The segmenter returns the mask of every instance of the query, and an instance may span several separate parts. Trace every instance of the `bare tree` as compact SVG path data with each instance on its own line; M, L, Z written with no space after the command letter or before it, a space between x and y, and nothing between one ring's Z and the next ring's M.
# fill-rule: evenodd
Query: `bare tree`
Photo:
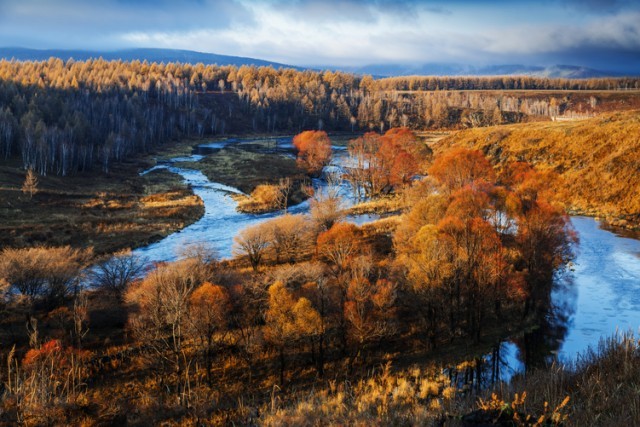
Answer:
M287 211L289 198L293 187L293 183L292 178L289 177L280 179L277 187L279 192L278 203L279 207L286 213Z
M340 184L342 180L341 176L337 173L327 173L325 177L327 184L325 191L319 191L314 194L310 202L310 214L313 222L319 231L325 231L329 229L336 223L342 220L344 216L342 201L340 194Z
M284 259L290 262L295 262L299 255L307 248L310 229L308 220L303 215L294 215L286 214L264 223L268 228L270 232L271 247L275 253L277 263Z
M46 297L50 301L62 299L70 294L78 283L80 273L86 266L92 257L92 249L80 250L66 246L64 247L40 247L21 249L15 249L7 248L0 252L0 277L5 279L21 294L33 301L38 298Z
M172 367L179 379L177 392L180 398L181 403L187 405L189 401L189 369L191 362L184 351L185 330L188 326L189 302L194 290L209 279L209 267L198 258L188 258L172 263L162 265L152 272L138 285L130 287L125 298L133 306L129 321L129 326L132 332L159 361Z
M132 254L130 250L125 250L116 253L112 256L96 265L91 273L93 284L97 288L106 290L114 295L118 300L122 300L124 292L127 288L140 274L143 270L144 262L140 257Z

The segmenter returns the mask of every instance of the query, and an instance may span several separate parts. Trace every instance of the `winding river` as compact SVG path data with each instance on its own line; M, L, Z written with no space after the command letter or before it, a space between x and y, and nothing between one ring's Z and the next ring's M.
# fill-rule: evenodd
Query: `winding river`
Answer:
M640 326L640 240L624 237L603 229L595 219L584 217L572 217L571 221L581 240L575 248L576 256L571 267L557 276L552 296L551 309L538 330L499 345L493 355L500 361L500 377L506 379L530 366L541 365L555 359L562 361L572 359L586 351L589 346L596 347L602 337L618 332L632 331L637 333ZM201 144L191 156L170 159L143 173L160 167L181 175L205 203L205 214L199 221L160 241L136 250L136 254L154 262L176 260L187 245L205 244L216 250L221 259L232 257L233 237L243 228L274 217L281 213L271 213L258 215L237 213L235 201L228 195L241 192L234 188L210 181L203 173L183 166L188 162L198 162L207 153L230 144L245 144L256 140L245 139ZM342 167L346 160L345 148L336 146L329 170ZM292 153L291 138L273 138L274 149L287 155ZM289 208L290 213L306 213L310 209L307 201ZM353 202L348 184L343 183L340 188L346 205ZM377 216L363 215L347 219L357 223L375 220ZM327 185L323 179L313 181L316 191L323 191Z
M268 220L282 214L278 212L262 214L250 214L236 212L237 203L229 196L234 193L243 194L240 190L219 183L211 182L202 172L184 167L186 163L199 161L207 154L231 144L237 145L252 144L257 140L247 139L240 140L230 139L224 141L202 144L197 147L193 155L181 157L176 157L160 163L142 174L148 173L156 169L166 169L180 175L184 180L203 201L205 206L205 212L202 218L193 224L155 243L136 249L135 253L151 262L170 261L178 259L186 246L204 244L215 251L220 258L232 257L233 238L241 230L251 225ZM324 169L328 172L341 168L347 160L347 154L344 146L334 146L331 164ZM271 138L273 144L272 151L292 156L293 149L291 138ZM343 201L343 206L347 207L354 202L349 185L343 181L338 189ZM305 201L297 205L288 207L288 212L294 214L307 213L309 209L309 201ZM377 215L359 215L346 218L348 221L360 224L377 219ZM316 192L326 191L326 181L322 179L313 179L313 185Z

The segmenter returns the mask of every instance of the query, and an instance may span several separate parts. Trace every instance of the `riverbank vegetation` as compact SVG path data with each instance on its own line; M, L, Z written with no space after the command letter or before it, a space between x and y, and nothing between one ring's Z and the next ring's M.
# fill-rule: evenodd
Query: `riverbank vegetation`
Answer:
M458 373L455 369L448 372L433 368L415 367L396 370L389 364L382 364L368 376L356 382L336 381L323 388L296 394L266 407L260 421L267 426L298 425L444 425L448 426L507 425L537 426L546 425L636 425L640 420L640 410L634 385L640 380L640 341L632 334L619 334L614 336L603 338L600 344L575 361L547 369L534 370L509 382L474 393L469 391L473 384L466 384L461 387L451 386L451 373Z
M416 129L465 128L533 120L589 116L604 110L638 108L638 80L630 78L574 80L515 77L483 78L447 77L380 79L337 72L301 71L263 67L206 66L174 63L166 64L96 60L64 62L53 58L45 62L0 61L0 157L19 157L24 169L32 169L40 175L53 174L64 176L95 169L108 172L113 164L179 138L254 132L271 133L297 133L306 129L360 132L376 130L380 132L400 126ZM550 88L561 92L546 92Z
M520 77L483 78L479 77L408 77L376 80L370 77L338 72L301 71L263 67L210 66L173 63L165 64L95 60L66 62L53 59L40 62L0 61L0 156L5 164L19 168L22 174L31 169L37 176L97 176L98 172L119 178L124 163L183 138L199 139L230 134L296 134L309 129L365 133L373 131L383 134L389 129L400 126L418 130L455 130L513 123L579 119L611 111L640 108L637 79L621 78L579 80ZM298 182L295 171L283 165L278 176L261 167L260 174L265 176L264 182L238 183L237 187L249 195L260 184L278 185L280 178L292 177L294 184L289 203L296 203L307 197L302 180ZM243 164L208 158L202 164L208 176L220 175L222 181ZM604 209L590 207L591 199L584 197L578 208L582 211L624 216L624 222L632 213L624 206L615 206L607 200ZM274 205L259 198L242 200L243 211L260 212L272 210ZM252 164L277 166L283 159L279 157ZM627 178L616 175L609 178L619 183ZM624 212L613 212L608 206L621 207ZM248 153L228 153L242 157ZM221 159L228 158L222 149Z

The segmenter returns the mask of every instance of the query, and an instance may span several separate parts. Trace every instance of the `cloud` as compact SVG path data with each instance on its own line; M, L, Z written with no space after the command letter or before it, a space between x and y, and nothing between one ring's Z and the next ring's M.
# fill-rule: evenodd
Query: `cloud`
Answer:
M220 28L250 24L253 18L249 10L236 0L218 1L214 0L160 1L142 0L105 0L97 2L77 0L22 0L18 2L0 1L0 6L4 8L0 21L0 43L7 45L15 45L12 39L39 39L43 47L79 47L90 48L96 45L103 48L113 43L115 34L134 31L182 31L213 27Z
M595 13L613 13L618 12L621 10L638 10L640 7L635 0L561 0L558 2L565 6L579 10L592 12Z
M498 32L491 32L489 36L489 42L485 50L494 53L510 53L529 54L550 53L590 48L597 49L608 48L626 50L640 51L640 11L630 13L623 13L592 21L580 26L574 25L532 26L514 27Z
M186 49L266 59L296 65L326 66L339 65L357 66L374 63L420 64L425 62L476 64L515 63L534 64L551 60L566 63L573 61L596 62L587 52L606 53L607 62L624 65L635 54L640 57L640 11L636 3L629 0L587 0L587 7L579 0L545 0L524 2L464 0L445 1L349 0L227 0L187 0L179 2L168 0L105 0L98 2L75 0L23 0L18 2L0 1L0 45L26 45L30 47L109 49L129 47L157 47ZM595 10L607 10L603 16Z

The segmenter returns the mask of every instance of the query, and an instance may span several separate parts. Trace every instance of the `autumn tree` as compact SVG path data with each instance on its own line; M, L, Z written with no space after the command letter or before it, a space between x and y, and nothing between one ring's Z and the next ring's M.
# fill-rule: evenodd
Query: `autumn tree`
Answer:
M347 291L347 296L344 307L345 317L348 323L348 331L355 348L356 353L351 363L361 357L366 344L375 339L380 339L392 334L394 330L393 320L395 308L396 288L392 282L382 279L372 283L366 277L353 277L349 283Z
M350 158L347 168L347 177L355 191L358 198L363 195L367 197L375 197L406 185L423 169L423 164L428 151L411 130L404 128L392 128L382 136L376 133L370 132L359 138L350 141L348 147Z
M381 191L382 182L380 173L381 169L376 155L381 144L380 135L374 132L369 132L360 137L350 141L348 147L349 159L346 168L346 178L350 182L356 197L359 200L365 197L371 197L379 194Z
M297 162L299 167L305 170L311 175L318 175L329 162L331 157L331 142L326 132L322 131L304 131L294 137L293 144L297 151Z
M205 355L205 365L208 379L210 386L212 383L212 363L216 352L216 348L224 341L225 335L229 328L229 315L232 308L229 293L224 287L205 282L193 292L189 298L189 314L187 320L189 332L196 338Z
M553 275L557 268L566 263L572 256L571 245L578 240L567 216L557 207L543 200L539 200L525 210L519 218L516 239L526 271L528 285L525 312L541 309L546 304L546 300L550 294Z
M254 366L258 354L262 351L264 343L264 315L268 307L268 287L260 280L250 280L228 288L232 307L229 313L230 320L233 326L231 332L230 338L240 357L247 365L247 371L250 383L253 379Z
M30 199L38 192L38 180L35 174L31 168L29 168L26 175L25 180L22 186L22 191L24 194L28 194Z
M337 268L339 273L347 269L349 261L362 250L361 237L360 238L358 227L351 223L339 222L333 225L330 229L320 234L317 240L317 250L319 254Z
M295 262L308 248L308 240L310 231L310 224L306 217L299 215L286 214L268 221L263 224L269 231L270 247L275 253L275 258L278 263L282 260L290 262Z
M197 257L181 259L172 263L159 265L156 269L150 272L140 283L130 287L126 295L126 299L131 305L131 311L128 324L131 331L159 361L172 367L179 377L178 394L185 397L180 391L185 389L188 380L183 374L189 362L184 350L185 330L188 325L190 302L192 294L200 285L209 280L211 273L209 266ZM189 404L186 400L182 404Z
M407 279L411 296L412 307L422 324L424 333L431 348L435 348L443 307L453 316L454 305L451 298L446 297L452 295L450 289L453 280L454 268L451 248L441 236L437 226L433 224L426 224L420 228L418 232L414 234L401 246L396 243L397 247L401 248L396 262L406 271Z
M335 281L330 280L325 273L325 269L321 263L311 265L306 269L309 280L302 285L301 289L305 296L311 301L319 316L320 321L317 333L317 348L318 350L316 362L317 372L320 377L324 376L325 353L329 332L332 326L336 311L342 309L338 306L339 296L339 290L335 285ZM316 356L312 347L312 355Z
M485 156L480 151L461 148L454 148L437 157L429 170L429 174L434 177L450 191L454 191L481 180L487 182L492 182L495 176L493 169Z
M321 322L320 317L309 300L303 297L296 299L282 282L275 282L269 289L269 298L268 309L265 315L266 325L266 338L277 348L280 367L280 385L284 384L285 360L285 349L293 345L301 338L319 333Z
M414 132L405 127L402 128L393 128L386 132L383 138L379 154L383 159L380 163L386 167L387 179L390 186L399 187L407 185L413 178L423 170L423 164L430 151L417 137Z
M269 246L271 241L269 229L265 224L255 224L257 225L250 226L240 231L238 235L234 239L234 247L233 251L236 256L247 256L254 271L257 271L261 263L266 250Z

